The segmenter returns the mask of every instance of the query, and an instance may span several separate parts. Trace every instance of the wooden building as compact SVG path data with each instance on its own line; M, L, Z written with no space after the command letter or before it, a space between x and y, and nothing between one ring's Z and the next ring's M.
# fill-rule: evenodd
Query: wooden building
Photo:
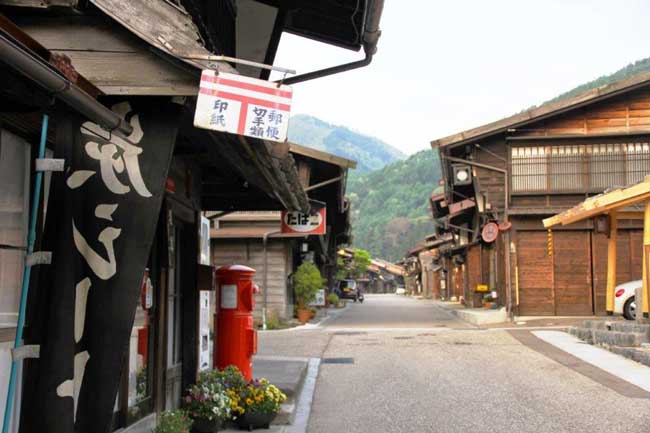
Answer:
M304 189L311 192L310 198L326 205L326 234L309 236L281 233L281 213L277 211L253 211L215 214L213 227L211 231L212 243L212 263L217 267L236 263L252 267L257 271L255 282L263 289L256 297L255 317L261 319L263 308L282 318L293 317L294 298L290 278L297 267L305 260L315 263L332 289L337 252L340 246L348 243L350 239L349 203L345 197L348 170L356 168L356 162L324 152L290 143L289 150L296 163L301 184Z
M590 197L610 188L640 181L650 170L650 74L641 74L558 101L548 103L501 120L431 142L433 149L439 153L444 173L444 193L431 197L434 217L440 227L455 234L459 258L465 268L465 295L471 305L480 305L481 296L476 294L476 284L486 284L498 293L498 301L516 315L582 315L605 314L607 237L594 232L591 220L553 230L553 254L549 254L548 235L542 224L542 219L561 212ZM621 220L618 227L619 262L618 283L638 279L641 274L641 228L637 220Z
M619 246L618 237L618 221L633 219L643 221L642 277L642 285L636 291L634 300L638 306L636 320L640 323L647 322L650 311L650 303L649 299L650 285L649 266L650 260L650 176L646 176L644 180L624 188L616 188L597 196L589 198L575 206L559 214L550 217L543 220L544 226L549 229L550 234L553 227L569 225L588 219L595 219L596 230L608 236L607 251L607 265L606 310L610 315L615 309L616 286L619 262L618 255ZM644 211L630 211L629 208L640 208ZM624 272L630 272L628 267Z
M394 293L398 286L404 286L406 274L406 270L404 266L381 259L373 258L367 268L365 274L355 280L361 285L365 293ZM348 266L354 257L355 248L341 248L338 252L339 257Z
M367 52L364 63L348 65L348 69L367 65L375 52L382 1L332 3L260 1L141 1L109 0L38 2L30 0L0 0L0 141L3 172L1 214L10 216L10 230L1 230L3 298L1 307L0 342L2 369L12 365L8 350L20 332L19 309L28 218L37 219L36 248L51 247L51 264L45 259L32 273L25 317L24 344L39 347L39 357L16 361L17 370L10 432L38 432L151 431L159 412L179 406L182 392L195 381L206 348L200 333L202 290L213 289L211 267L197 263L202 211L298 210L308 213L320 190L307 191L296 162L285 144L275 144L262 139L196 129L192 122L202 68L267 79L269 70L223 61L216 53L272 65L283 33L290 32L332 45ZM66 170L45 175L44 196L31 210L28 203L36 178L34 170L40 135L48 157L53 155ZM293 84L343 70L336 69L292 78ZM6 382L0 380L0 407L5 408ZM150 283L142 284L145 268L149 268ZM345 209L334 220L346 221ZM355 7L363 11L350 20Z
M247 212L237 212L214 219L211 235L212 241L212 263L217 267L233 264L239 264L251 267L257 271L253 281L262 289L255 297L255 318L261 321L263 308L267 308L269 314L274 314L283 319L292 318L294 299L288 279L295 269L294 263L300 261L300 250L304 236L298 237L281 233L281 214L276 211L249 211Z

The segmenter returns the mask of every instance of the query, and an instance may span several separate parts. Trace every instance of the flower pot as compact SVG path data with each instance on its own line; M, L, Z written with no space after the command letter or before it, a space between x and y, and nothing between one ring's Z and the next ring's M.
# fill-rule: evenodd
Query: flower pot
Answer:
M298 309L297 313L297 317L300 323L304 324L308 322L311 318L311 314L312 314L311 310L307 309Z
M245 430L251 431L254 429L263 428L268 429L270 426L270 424L275 418L277 414L276 412L271 413L251 412L247 412L235 419L235 422L240 429Z
M495 302L483 302L483 305L484 309L491 309L494 303Z
M194 418L192 426L192 432L199 433L213 433L221 430L223 426L223 422L220 420L210 420L203 418Z

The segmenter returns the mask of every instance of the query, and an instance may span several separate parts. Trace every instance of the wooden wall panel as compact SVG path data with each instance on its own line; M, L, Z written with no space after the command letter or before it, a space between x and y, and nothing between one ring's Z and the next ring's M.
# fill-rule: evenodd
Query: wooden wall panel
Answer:
M440 299L440 281L441 275L440 271L436 271L434 272L433 273L433 283L432 298L435 299Z
M474 245L468 249L467 254L467 261L468 283L470 291L475 291L477 285L482 283L481 280L481 245Z
M612 133L625 133L650 130L650 92L645 89L641 89L622 96L561 115L546 121L541 121L527 127L519 136L568 135L583 134L587 136L591 134Z
M453 268L451 281L452 283L451 292L451 296L455 296L458 298L464 295L464 280L463 269L462 265L454 264Z
M212 240L212 247L213 263L217 267L232 264L239 264L251 267L257 271L253 279L263 291L264 273L264 261L262 243L261 239L235 240ZM269 270L267 276L268 286L267 307L274 310L284 318L291 310L287 304L291 301L287 289L287 265L286 240L270 240L267 246ZM255 296L255 307L254 316L257 318L261 317L261 310L263 306L263 292Z
M642 230L635 230L630 233L630 259L631 267L630 280L634 280L641 279L643 258L642 259L643 249L643 234Z
M469 305L475 307L481 306L480 299L481 293L476 293L476 288L478 284L483 284L481 277L482 274L481 269L482 265L481 260L481 245L474 245L467 250L467 263L466 267L468 275L468 290L469 296L466 300Z
M547 233L542 231L519 231L517 235L517 247L519 274L519 315L554 315L553 290L552 260L547 252Z
M589 315L593 314L591 258L591 243L590 232L585 231L554 232L554 268L556 311L556 315Z

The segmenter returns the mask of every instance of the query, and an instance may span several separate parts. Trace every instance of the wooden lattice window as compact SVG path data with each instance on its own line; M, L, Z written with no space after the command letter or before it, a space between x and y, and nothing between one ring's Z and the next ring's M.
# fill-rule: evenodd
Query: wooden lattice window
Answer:
M595 144L518 146L511 148L511 173L512 191L516 193L543 193L600 192L609 188L625 186L642 180L650 171L650 144L646 142L637 143L617 143Z

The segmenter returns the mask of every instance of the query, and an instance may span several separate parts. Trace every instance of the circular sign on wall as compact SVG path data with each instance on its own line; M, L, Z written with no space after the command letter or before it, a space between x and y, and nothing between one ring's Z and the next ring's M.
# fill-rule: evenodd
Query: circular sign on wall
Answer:
M494 242L497 238L499 231L498 225L494 222L488 222L483 228L481 234L482 238L485 242L490 243Z
M287 232L294 233L317 234L321 232L324 233L324 224L325 220L324 213L324 208L313 214L309 214L292 211L288 211L283 214L283 233L287 227Z

